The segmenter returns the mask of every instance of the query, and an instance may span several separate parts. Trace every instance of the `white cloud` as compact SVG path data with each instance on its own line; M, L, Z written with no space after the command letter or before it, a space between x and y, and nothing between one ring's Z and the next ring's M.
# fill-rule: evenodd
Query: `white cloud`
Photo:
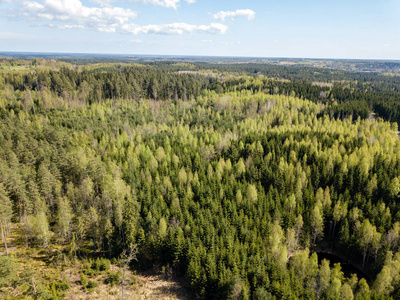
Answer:
M23 4L25 10L33 11L34 12L42 10L44 7L44 6L37 2L31 1L33 2L24 1Z
M50 24L49 27L54 28L65 30L68 29L84 29L84 27L80 25L58 25Z
M228 29L228 27L222 24L216 23L212 23L209 25L195 25L184 23L171 23L173 24L152 25L148 25L142 26L135 24L127 24L122 26L123 30L129 33L135 34L163 34L170 35L174 34L181 35L185 33L199 32L203 33L216 34L224 34Z
M98 31L108 33L112 33L116 32L116 26L114 25L107 27L98 27Z
M92 7L84 6L80 0L45 0L40 3L33 1L26 1L22 3L22 16L32 19L39 20L50 20L62 22L67 24L59 25L65 29L72 28L78 28L89 27L98 29L99 31L114 32L117 27L122 25L129 21L129 20L137 17L138 13L129 9L126 9L118 7Z
M163 7L177 9L180 2L180 0L129 0L129 2L134 2L138 3L151 4L161 6ZM196 3L196 0L184 0L185 2L189 4L193 4ZM101 2L103 0L91 0L94 1L99 1ZM113 0L109 0L107 1L111 1ZM108 0L104 0L106 1Z
M54 18L53 15L40 13L37 15L40 19L51 20L55 19Z
M102 7L111 7L111 3L114 2L118 1L116 0L90 0L90 2L91 2L98 5Z
M134 2L147 4L151 4L160 6L168 8L172 8L177 9L177 6L180 1L181 0L129 0L130 2ZM188 0L191 1L193 0Z
M223 21L228 17L232 18L239 17L244 16L242 17L247 17L248 20L251 20L255 18L255 14L256 14L253 10L247 9L243 9L245 10L227 11L222 11L215 14L212 16L216 19L222 20Z
M209 34L224 34L229 29L226 25L218 23L213 23L206 25L197 25L185 23L155 24L139 25L131 21L137 17L138 13L129 9L111 6L111 3L118 0L91 0L92 3L96 3L100 6L85 6L81 0L18 0L20 12L11 17L20 17L33 22L35 26L46 26L57 29L68 30L94 29L101 32L109 33L122 32L136 35L143 34L155 34L176 35L189 34L195 32ZM180 0L129 0L138 2L151 3L168 7L176 7ZM189 3L194 3L196 0L184 0Z
M64 26L59 26L60 29L83 29L84 27L80 25L62 25Z

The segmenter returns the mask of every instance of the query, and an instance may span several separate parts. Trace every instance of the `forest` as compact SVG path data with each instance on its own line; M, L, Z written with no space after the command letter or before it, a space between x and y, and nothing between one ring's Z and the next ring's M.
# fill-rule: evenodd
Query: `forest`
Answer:
M87 294L96 289L95 276L105 271L107 284L125 285L121 273L113 272L113 265L124 265L139 273L150 269L161 270L173 278L180 278L197 299L400 299L400 141L397 136L400 119L399 77L330 70L311 76L312 68L253 65L160 62L75 64L65 61L37 59L16 61L3 59L0 70L0 224L2 240L0 247L0 299L63 299L74 282L60 273L77 264L80 288ZM58 271L51 275L29 266L34 252L41 253L46 264ZM126 259L127 249L134 249L134 259Z

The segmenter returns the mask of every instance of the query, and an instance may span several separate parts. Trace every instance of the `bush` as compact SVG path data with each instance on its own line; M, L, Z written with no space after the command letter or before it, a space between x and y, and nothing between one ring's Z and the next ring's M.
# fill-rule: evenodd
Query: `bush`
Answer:
M80 277L80 281L81 285L86 286L87 282L87 278L84 273L81 273Z
M0 287L4 285L5 286L9 286L16 275L17 269L18 271L18 266L12 258L7 256L0 256Z
M92 262L91 268L98 271L106 271L110 269L110 260L103 258L97 258L96 260Z
M98 286L98 282L89 280L87 284L87 289L91 290L92 289L93 289Z
M50 284L49 289L50 290L52 299L62 299L64 296L65 298L65 291L69 289L70 287L66 279L61 280L59 279Z
M57 280L59 281L55 282L55 287L56 285L57 290L65 291L69 289L70 287L66 279L65 278L62 280Z
M102 258L104 259L100 259L100 263L99 270L102 271L107 271L111 268L110 267L111 264L109 259Z
M83 273L88 276L90 277L94 277L96 275L96 271L92 269L89 267L87 267L87 268L83 270Z
M116 284L118 284L121 280L122 275L121 272L109 272L108 275L108 277L105 282L110 285L113 286Z
M52 285L48 286L43 284L44 283L38 283L36 286L36 291L38 298L38 299L47 300L53 300L54 298L55 297L59 297L56 295L52 295Z
M118 264L118 259L114 257L114 258L111 259L111 263L114 264Z

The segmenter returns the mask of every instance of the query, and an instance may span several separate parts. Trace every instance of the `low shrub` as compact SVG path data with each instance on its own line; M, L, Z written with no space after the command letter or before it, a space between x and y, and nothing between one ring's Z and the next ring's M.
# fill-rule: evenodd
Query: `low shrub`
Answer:
M110 272L109 271L108 276L105 281L106 283L111 285L112 286L119 283L121 280L122 275L121 272Z
M66 279L61 280L59 279L55 281L54 281L49 285L49 289L52 297L50 298L53 299L61 299L65 297L65 291L69 289L70 287Z
M90 290L93 289L98 286L98 282L89 280L86 287Z
M111 266L110 260L103 258L98 258L92 262L91 267L93 270L102 271L108 271L110 268L110 264Z
M81 285L86 286L87 282L87 278L84 273L81 273L80 277L80 281Z

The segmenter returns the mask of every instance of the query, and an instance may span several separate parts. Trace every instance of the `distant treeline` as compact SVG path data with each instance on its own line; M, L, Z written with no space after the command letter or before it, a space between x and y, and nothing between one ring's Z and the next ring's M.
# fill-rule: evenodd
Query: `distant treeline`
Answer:
M240 64L220 64L202 63L180 64L172 62L144 62L143 64L155 66L158 68L177 70L186 70L189 64L191 69L202 70L217 70L222 72L261 75L271 78L282 79L299 82L305 82L309 83L316 82L333 82L337 85L347 86L351 88L362 90L370 90L382 92L400 92L400 76L388 76L382 75L376 72L355 72L332 69L300 66L287 66L256 63Z
M180 74L142 66L137 67L117 67L99 68L92 70L86 70L80 71L69 68L63 68L58 71L48 70L20 73L22 72L12 72L3 74L3 79L5 83L13 86L14 90L18 90L23 91L27 89L39 91L45 89L49 90L56 93L60 96L66 93L70 93L74 91L82 92L87 96L86 100L90 102L101 102L102 99L113 98L138 99L142 98L161 99L185 99L194 97L199 95L201 90L207 87L215 79L189 74Z
M219 93L242 90L261 91L271 95L276 94L289 95L310 100L316 103L330 103L324 112L336 118L346 118L352 116L355 121L359 116L363 119L368 118L371 111L375 112L379 117L392 122L400 123L400 77L393 77L380 75L373 73L357 73L336 70L255 64L233 64L225 65L200 63L148 62L141 64L130 65L124 64L101 64L94 67L81 70L71 65L62 64L59 70L36 69L24 72L8 72L3 74L1 81L12 86L14 90L25 91L25 90L40 91L47 90L65 98L70 98L79 94L80 101L90 103L100 103L105 99L138 99L145 98L158 100L177 99L185 100L197 97L205 90L212 90ZM247 75L228 78L190 73L178 72L184 70L205 70L213 69L219 72L237 72L232 74L246 73ZM31 64L36 65L47 61L36 59Z

